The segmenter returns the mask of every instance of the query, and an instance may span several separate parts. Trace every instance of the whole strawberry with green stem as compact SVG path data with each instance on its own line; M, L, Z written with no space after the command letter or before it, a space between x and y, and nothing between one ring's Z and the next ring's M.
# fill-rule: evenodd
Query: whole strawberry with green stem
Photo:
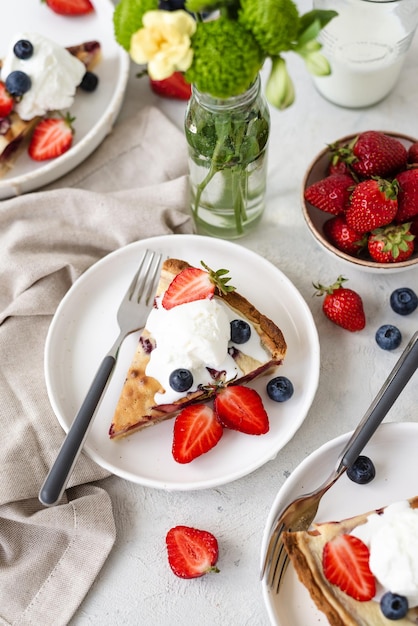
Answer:
M368 239L368 247L369 253L373 260L380 263L392 263L405 261L413 254L415 246L414 242L415 236L410 232L411 222L397 225L391 225L381 228L373 230Z
M362 177L370 177L374 176L387 177L405 168L407 161L407 150L403 144L396 138L388 135L380 131L371 131L362 132L349 142L341 146L337 144L331 145L330 148L333 155L348 165L353 172Z
M351 195L350 204L345 214L347 223L349 226L359 233L364 233L388 224L394 220L398 210L398 204L397 197L399 186L396 180L390 181L380 178L375 178L362 181L356 185Z
M360 331L365 327L366 322L363 304L361 296L356 292L341 285L348 280L340 275L332 285L328 286L313 283L314 288L317 290L315 295L320 296L325 296L322 305L322 309L327 318L334 323L351 332Z

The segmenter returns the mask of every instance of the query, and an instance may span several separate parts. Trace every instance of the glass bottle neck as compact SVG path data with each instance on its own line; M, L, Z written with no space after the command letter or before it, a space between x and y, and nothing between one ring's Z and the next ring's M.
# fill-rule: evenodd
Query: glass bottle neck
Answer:
M226 109L230 110L235 108L239 108L247 105L255 101L260 92L261 80L258 74L254 81L246 91L239 95L227 98L217 98L206 93L200 92L196 86L192 84L192 96L198 103L202 107L212 111L221 111Z

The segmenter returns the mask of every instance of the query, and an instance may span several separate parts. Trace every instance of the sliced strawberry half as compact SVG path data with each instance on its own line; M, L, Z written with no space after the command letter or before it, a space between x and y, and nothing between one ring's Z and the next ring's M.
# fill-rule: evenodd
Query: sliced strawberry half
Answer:
M0 81L0 118L8 116L12 110L14 105L14 101L13 97L9 93L6 88L4 82Z
M174 574L179 577L188 579L200 577L210 572L220 572L216 566L219 551L216 537L211 532L181 525L179 525L170 529L166 536L166 542L169 564Z
M70 148L72 144L74 131L72 127L73 118L68 116L64 118L47 118L43 120L36 126L29 145L28 150L29 156L36 161L42 161L52 159L62 155Z
M338 587L345 593L356 600L363 602L371 600L374 596L376 592L376 584L374 576L371 571L369 565L369 549L363 541L353 535L343 534L326 543L323 552L323 568L324 574L328 581Z
M213 297L215 290L215 286L211 281L209 275L206 271L197 268L191 267L183 270L173 279L164 295L162 302L162 306L166 309L170 309L177 305Z
M260 396L255 390L241 385L232 385L219 391L214 400L214 408L218 418L222 425L228 428L252 435L261 435L269 432L269 423L268 416Z
M170 284L165 293L162 300L162 306L166 309L170 309L178 305L205 299L210 299L214 296L216 288L223 293L232 292L235 288L226 284L231 279L225 275L229 272L224 269L213 271L201 261L205 271L199 268L191 267L186 268L177 275Z
M94 7L90 0L43 0L51 10L58 14L63 15L71 16L88 14L94 11Z
M175 460L179 463L186 464L212 449L219 441L223 433L223 429L211 407L203 404L198 404L187 407L180 412L176 418L174 423L172 453Z

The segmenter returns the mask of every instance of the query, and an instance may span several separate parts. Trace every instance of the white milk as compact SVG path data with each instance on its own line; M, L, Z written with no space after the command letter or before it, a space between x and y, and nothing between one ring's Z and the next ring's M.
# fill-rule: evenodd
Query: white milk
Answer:
M323 53L330 61L332 73L325 77L313 77L318 90L324 97L338 105L355 108L369 106L383 99L393 88L398 79L412 35L407 33L396 15L382 11L382 6L377 3L362 2L356 5L337 8L339 15L332 20L321 34L320 40L323 45Z

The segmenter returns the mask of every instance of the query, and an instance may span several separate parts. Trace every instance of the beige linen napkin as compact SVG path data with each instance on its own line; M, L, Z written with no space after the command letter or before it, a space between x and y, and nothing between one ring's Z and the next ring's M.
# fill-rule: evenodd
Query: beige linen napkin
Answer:
M43 351L48 328L57 305L73 282L92 264L115 249L142 238L171 233L193 232L192 222L187 212L187 165L185 141L182 133L156 109L149 108L117 126L91 158L48 189L0 202L0 423L1 441L0 464L0 625L60 626L67 623L89 589L114 543L115 529L110 498L103 488L89 483L108 475L85 455L80 456L61 504L48 509L41 506L37 498L40 487L65 436L49 404L43 375Z

